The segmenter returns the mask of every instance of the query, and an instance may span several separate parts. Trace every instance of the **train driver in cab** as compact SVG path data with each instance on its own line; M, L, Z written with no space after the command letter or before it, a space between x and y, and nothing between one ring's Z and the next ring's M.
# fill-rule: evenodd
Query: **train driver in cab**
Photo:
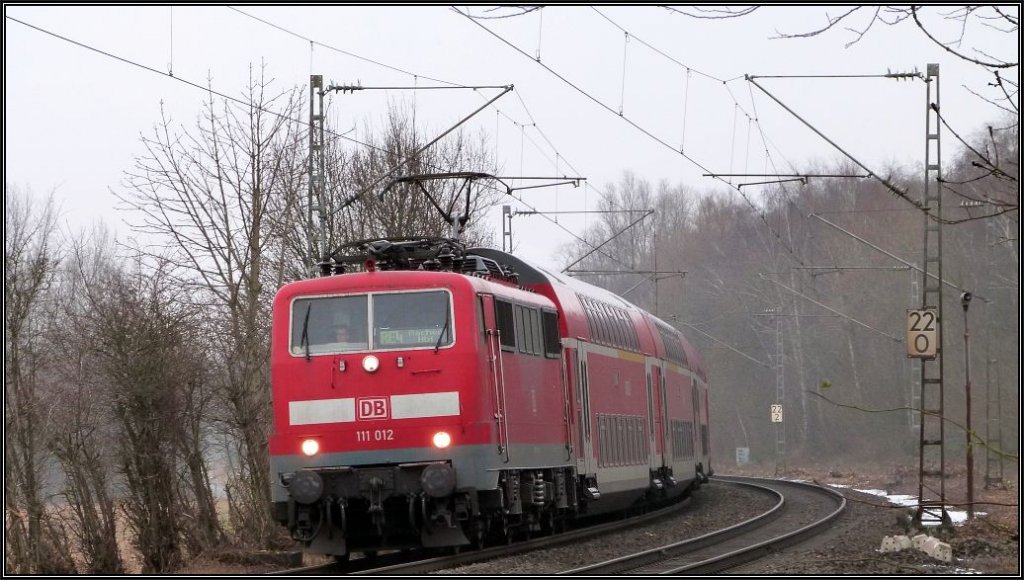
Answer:
M334 324L332 337L332 341L337 348L344 351L363 350L368 348L367 333L365 329L359 324L355 322L343 312L336 312L334 318Z

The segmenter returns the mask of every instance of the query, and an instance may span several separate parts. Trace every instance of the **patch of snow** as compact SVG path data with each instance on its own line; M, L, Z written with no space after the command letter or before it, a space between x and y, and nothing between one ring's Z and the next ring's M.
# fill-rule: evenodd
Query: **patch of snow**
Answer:
M915 507L919 504L917 496L907 495L891 495L884 490L876 489L854 489L856 491L882 497L888 500L889 503L903 507ZM947 512L954 526L964 524L967 519L967 512L947 508ZM851 488L851 486L838 484L828 484L832 487L841 488ZM930 526L934 526L939 524L939 522L923 522L923 525ZM985 512L975 512L976 516L988 515Z

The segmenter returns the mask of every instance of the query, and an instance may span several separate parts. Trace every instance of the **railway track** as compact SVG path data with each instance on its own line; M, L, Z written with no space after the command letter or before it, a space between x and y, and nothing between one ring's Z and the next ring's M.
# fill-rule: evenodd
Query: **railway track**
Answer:
M777 550L804 540L828 526L845 508L845 499L837 492L811 484L766 479L716 476L714 483L739 486L773 498L773 505L761 514L727 528L691 539L584 567L558 572L567 575L644 574L705 574L727 569L754 560ZM460 553L434 556L418 551L382 553L372 559L359 559L348 562L294 569L276 573L287 575L391 575L422 574L580 541L679 513L689 505L688 501L627 520L616 520L551 536L545 536L480 550L466 550Z
M343 563L333 563L286 570L272 573L278 575L317 576L324 575L365 575L386 574L390 575L419 574L456 567L479 561L494 559L569 543L609 533L628 527L639 525L676 514L686 509L692 500L688 498L672 505L624 520L619 519L564 532L551 536L540 536L504 545L499 545L478 550L464 550L454 554L432 556L421 551L415 551L380 553L373 559L362 558Z
M560 572L569 575L579 574L594 575L628 574L645 575L678 574L707 574L722 571L756 559L808 539L830 525L845 508L846 499L838 492L809 483L737 477L715 477L722 482L754 486L780 498L773 508L758 516L719 531L687 540L584 567Z

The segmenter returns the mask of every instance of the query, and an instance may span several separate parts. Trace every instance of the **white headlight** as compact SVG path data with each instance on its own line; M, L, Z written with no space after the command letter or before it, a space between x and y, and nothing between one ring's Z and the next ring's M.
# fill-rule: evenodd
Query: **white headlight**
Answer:
M369 355L363 358L362 365L365 371L371 373L375 372L379 367L379 359L373 355Z
M443 431L441 432L437 432L433 437L433 444L438 448L445 448L449 446L451 442L451 438L449 434Z
M302 452L308 456L312 456L318 453L319 449L319 443L315 440L310 439L304 441L301 445Z

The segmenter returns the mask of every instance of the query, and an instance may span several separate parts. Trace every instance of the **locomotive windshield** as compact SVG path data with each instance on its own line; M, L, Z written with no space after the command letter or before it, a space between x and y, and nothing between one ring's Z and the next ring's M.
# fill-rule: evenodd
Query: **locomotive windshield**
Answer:
M450 295L444 291L369 294L295 299L292 305L291 353L298 356L374 350L385 350L419 348L439 348L453 343Z

